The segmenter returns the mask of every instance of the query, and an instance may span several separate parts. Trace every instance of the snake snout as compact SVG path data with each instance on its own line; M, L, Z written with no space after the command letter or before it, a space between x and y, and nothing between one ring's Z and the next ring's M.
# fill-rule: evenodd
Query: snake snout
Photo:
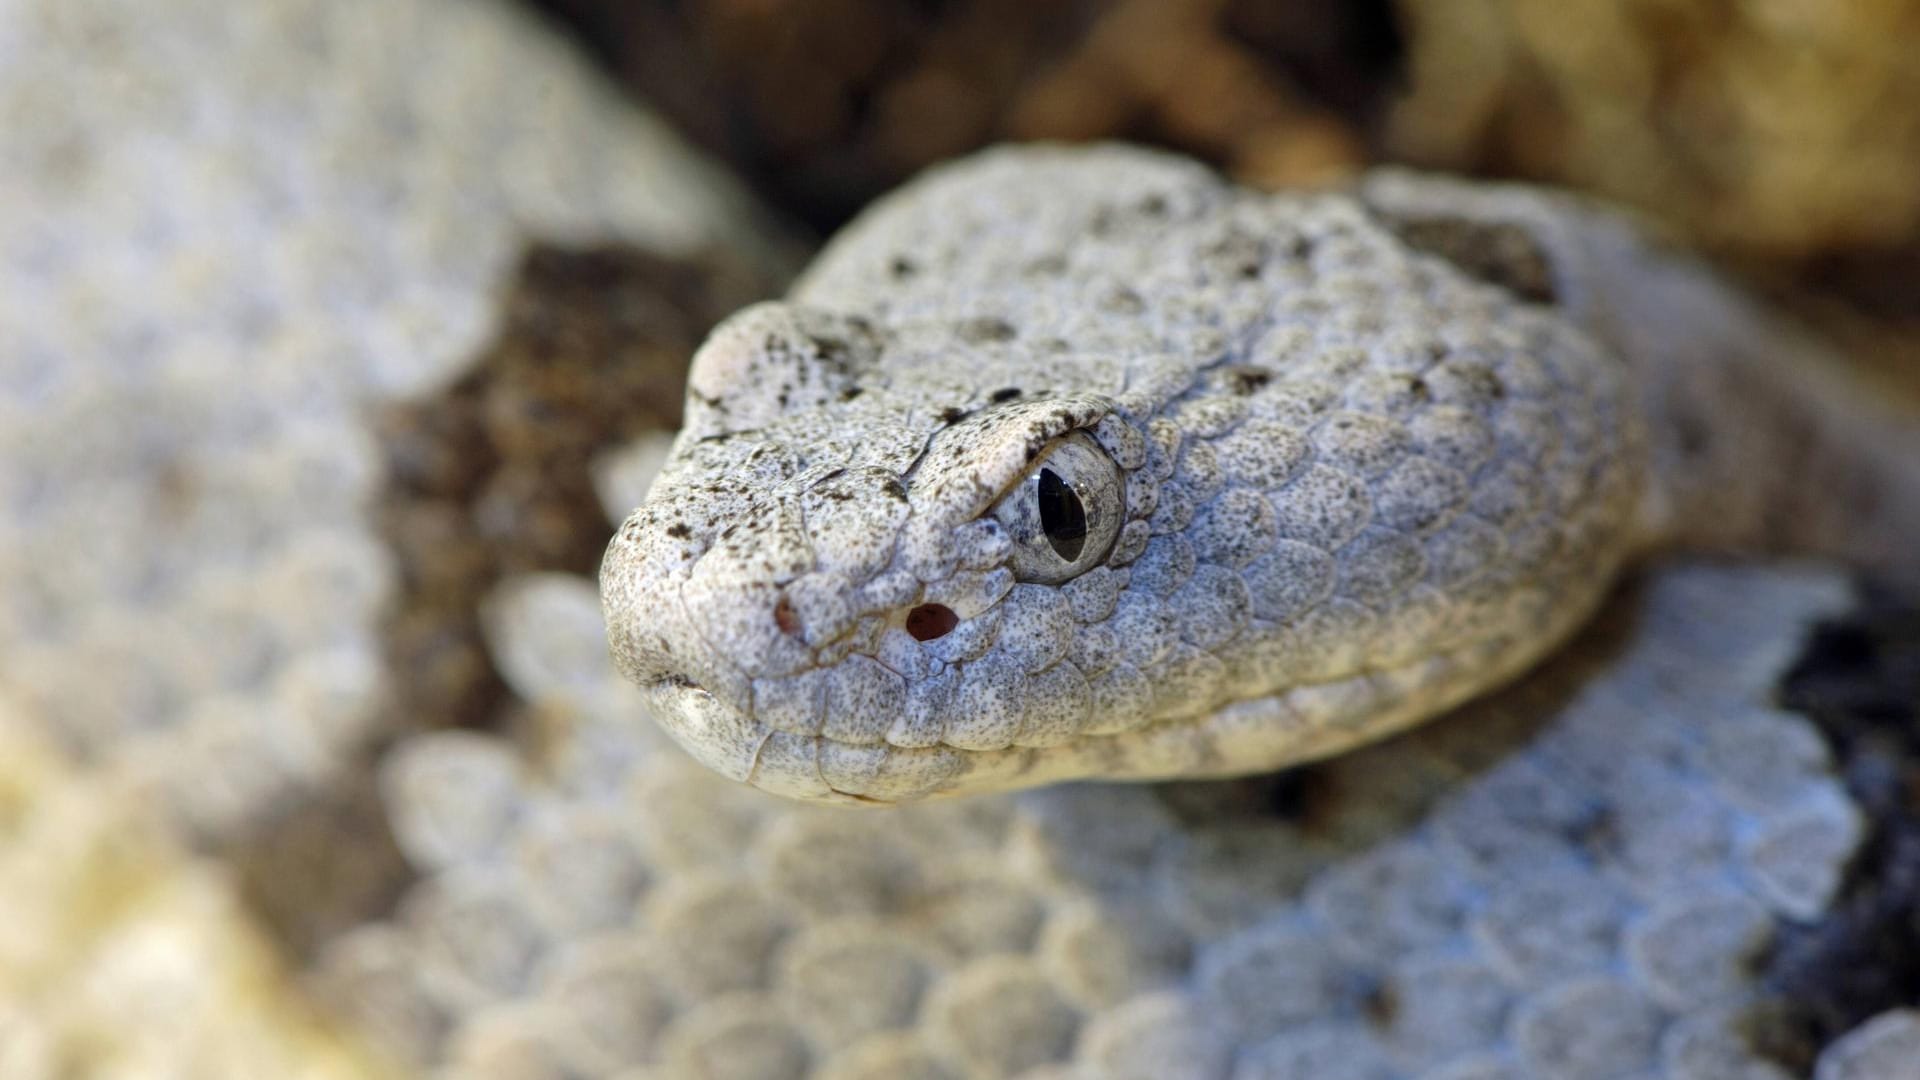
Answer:
M704 764L738 780L749 778L766 732L755 720L755 681L789 674L813 666L811 609L796 605L789 594L794 582L812 570L815 563L797 512L776 492L738 493L739 504L720 514L694 493L671 491L655 494L626 521L610 543L600 569L602 600L612 654L625 676L645 690L655 719Z

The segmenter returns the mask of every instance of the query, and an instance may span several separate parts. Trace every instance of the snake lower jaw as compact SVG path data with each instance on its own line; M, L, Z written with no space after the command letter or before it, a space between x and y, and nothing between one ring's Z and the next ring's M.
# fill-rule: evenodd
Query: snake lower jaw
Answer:
M655 717L692 756L716 772L779 796L812 802L869 807L996 792L1075 780L1159 781L1173 779L1217 779L1263 772L1319 760L1395 733L1515 680L1589 617L1598 595L1566 606L1545 633L1530 636L1496 635L1384 669L1363 671L1236 701L1185 719L1160 720L1114 734L1081 734L1051 746L969 750L943 744L922 747L842 742L819 732L778 731L685 678L660 678L647 689Z

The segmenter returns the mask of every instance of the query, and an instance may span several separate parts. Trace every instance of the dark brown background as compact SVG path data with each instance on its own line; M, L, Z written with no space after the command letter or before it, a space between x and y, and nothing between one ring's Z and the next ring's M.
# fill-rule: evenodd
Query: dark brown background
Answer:
M1591 191L1645 210L1891 369L1920 370L1920 28L1920 0L1759 5L1719 0L757 0L532 0L581 38L627 86L737 168L772 204L823 235L870 199L925 166L997 140L1122 138L1186 150L1250 185L1334 184L1368 163L1395 161L1482 175L1536 179Z

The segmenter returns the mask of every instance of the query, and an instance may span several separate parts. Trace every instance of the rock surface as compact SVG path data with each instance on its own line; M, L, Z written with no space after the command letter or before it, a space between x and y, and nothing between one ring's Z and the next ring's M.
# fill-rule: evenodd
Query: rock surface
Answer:
M124 790L80 773L53 746L37 738L25 715L0 700L0 894L6 897L6 918L0 922L0 1074L14 1080L77 1078L177 1080L398 1080L381 1055L312 1007L220 865L182 852L142 803Z

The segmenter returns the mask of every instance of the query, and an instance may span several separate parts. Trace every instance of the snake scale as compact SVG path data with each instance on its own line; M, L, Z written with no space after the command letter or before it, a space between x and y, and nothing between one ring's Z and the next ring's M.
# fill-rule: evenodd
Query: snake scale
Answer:
M1912 438L1838 377L1821 349L1623 220L1560 195L1380 171L1348 193L1265 195L1233 188L1194 163L1157 152L1113 146L1003 148L933 172L870 210L830 245L785 301L750 307L717 329L692 364L684 429L658 482L608 547L600 582L615 657L680 744L720 773L798 799L889 803L1089 777L1146 779L1244 774L1323 757L1396 731L1516 677L1585 622L1624 565L1662 548L1821 552L1891 575L1911 575L1920 525L1920 455Z

